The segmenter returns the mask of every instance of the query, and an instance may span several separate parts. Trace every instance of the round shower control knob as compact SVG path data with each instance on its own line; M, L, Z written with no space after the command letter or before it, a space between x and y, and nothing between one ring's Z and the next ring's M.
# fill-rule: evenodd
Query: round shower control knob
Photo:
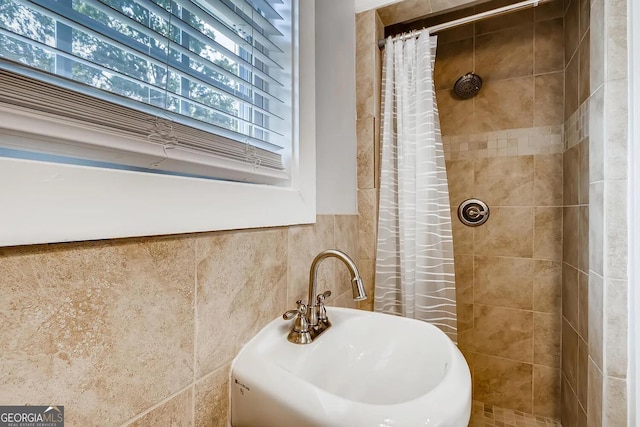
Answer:
M458 212L458 217L462 223L468 226L478 226L483 224L488 220L490 212L488 206L483 201L476 199L469 199L464 201L459 205Z

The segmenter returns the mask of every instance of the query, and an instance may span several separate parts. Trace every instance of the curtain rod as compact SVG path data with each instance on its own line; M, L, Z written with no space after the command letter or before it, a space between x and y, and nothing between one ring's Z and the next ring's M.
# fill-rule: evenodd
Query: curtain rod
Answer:
M420 30L395 36L392 40L403 39L407 39L413 37L418 37L422 32L426 31L431 34L447 29L456 27L477 21L496 16L531 7L535 7L551 0L526 0L521 2L487 11L466 17L447 22L430 27L424 28ZM386 40L381 38L378 42L378 47L383 50Z

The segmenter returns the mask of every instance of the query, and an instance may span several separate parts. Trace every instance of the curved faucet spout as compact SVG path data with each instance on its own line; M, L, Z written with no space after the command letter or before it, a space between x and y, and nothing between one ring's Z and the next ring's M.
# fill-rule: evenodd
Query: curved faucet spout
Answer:
M311 265L310 272L309 284L308 307L311 308L310 313L310 325L317 326L317 320L313 314L315 313L317 288L317 272L320 264L324 259L332 257L338 258L346 265L350 272L352 285L353 299L357 301L365 300L367 297L365 289L357 267L354 261L345 253L341 251L333 249L329 249L322 252L316 256Z

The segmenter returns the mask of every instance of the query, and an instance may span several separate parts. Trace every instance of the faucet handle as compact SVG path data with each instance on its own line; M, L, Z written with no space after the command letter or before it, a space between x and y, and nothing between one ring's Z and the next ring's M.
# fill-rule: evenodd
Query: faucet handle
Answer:
M326 323L328 320L325 305L324 303L325 299L331 296L331 292L332 291L328 290L316 296L317 303L318 321L321 321Z
M325 299L329 297L332 294L330 290L328 290L320 294L318 294L316 298L318 303L323 303Z
M304 317L305 314L307 310L307 306L303 303L302 304L302 300L295 301L297 302L298 308L286 311L283 315L283 319L288 320L294 319L296 316L300 315Z
M288 320L295 319L293 328L288 335L287 339L291 342L297 344L307 344L312 342L312 337L309 331L309 324L306 317L307 307L300 299L297 302L298 307L293 310L289 310L283 314L283 319Z

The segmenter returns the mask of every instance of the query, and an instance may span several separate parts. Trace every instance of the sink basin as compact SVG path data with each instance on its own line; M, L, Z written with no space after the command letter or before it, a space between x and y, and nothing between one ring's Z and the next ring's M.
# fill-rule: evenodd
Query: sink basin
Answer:
M471 381L468 367L462 355L453 342L435 326L421 321L383 314L351 309L327 307L332 326L310 344L300 345L286 341L292 323L278 318L269 324L244 346L234 361L231 372L230 391L231 424L235 427L269 427L297 426L301 427L416 426L467 427L471 411Z

